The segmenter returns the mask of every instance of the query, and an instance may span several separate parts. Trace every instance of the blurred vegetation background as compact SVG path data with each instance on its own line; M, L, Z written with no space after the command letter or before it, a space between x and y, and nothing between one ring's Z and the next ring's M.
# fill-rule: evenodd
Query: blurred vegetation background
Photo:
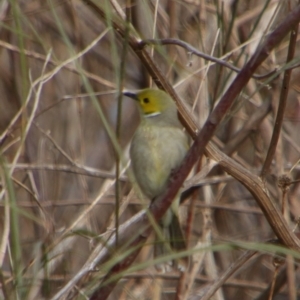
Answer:
M93 2L105 13L105 18L99 17L85 1L1 0L0 5L0 189L0 224L1 240L0 263L1 299L49 299L77 274L101 238L111 232L115 226L115 208L116 190L122 206L119 221L120 225L142 208L124 169L127 165L129 142L139 121L137 110L132 100L123 97L121 108L117 99L122 89L138 89L154 85L144 66L126 42L112 27L111 19L114 15L129 14L129 21L141 39L174 38L188 43L203 53L219 58L239 68L243 67L260 42L296 5L298 1L262 0L203 1L199 0L102 0ZM196 274L188 282L190 289L184 296L178 288L180 273L157 274L153 265L151 239L134 262L140 269L125 274L108 299L191 299L200 299L213 280L217 280L246 250L228 247L233 243L251 242L257 253L223 284L212 299L269 299L267 289L276 281L273 299L300 299L300 272L292 256L274 266L274 253L261 245L275 236L255 200L240 182L229 176L211 160L203 158L195 168L190 178L202 168L210 170L183 204L181 213L182 227L188 233L189 249L194 250L194 263L198 262ZM218 129L214 141L223 152L232 157L254 174L260 174L272 136L289 42L288 35L258 69L256 74L270 74L262 79L251 79ZM172 85L200 126L204 123L207 117L236 75L234 71L221 65L193 55L189 51L174 45L149 45L147 49L166 78ZM276 182L285 173L294 181L299 177L300 129L300 99L299 68L295 68L292 73L280 139L267 179L267 185L273 201L280 207L285 198L284 215L291 229L296 228L300 213L300 185L295 181L285 195ZM82 280L64 299L84 299L100 283L96 272L87 280ZM299 63L299 38L298 34L294 64ZM116 188L116 166L120 161L120 179ZM234 142L240 133L246 133L242 141ZM212 248L217 244L225 247Z

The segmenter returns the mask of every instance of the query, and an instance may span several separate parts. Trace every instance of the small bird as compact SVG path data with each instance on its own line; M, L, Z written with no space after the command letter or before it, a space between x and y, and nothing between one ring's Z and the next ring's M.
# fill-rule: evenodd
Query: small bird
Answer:
M187 135L183 132L182 127L178 119L177 108L174 102L168 94L161 90L153 89L148 88L135 93L126 91L123 94L135 100L139 108L141 119L140 123L133 137L130 149L130 154L132 167L135 178L143 194L150 200L152 200L163 192L167 185L170 174L175 169L181 164L189 147ZM185 243L178 217L178 210L180 195L178 195L171 206L162 219L159 224L162 230L165 240L164 242L158 240L155 244L154 251L155 256L165 255L169 253L168 248L165 244L167 240L173 250L182 250L186 249ZM167 264L155 266L161 271L167 271ZM176 266L182 268L185 266Z

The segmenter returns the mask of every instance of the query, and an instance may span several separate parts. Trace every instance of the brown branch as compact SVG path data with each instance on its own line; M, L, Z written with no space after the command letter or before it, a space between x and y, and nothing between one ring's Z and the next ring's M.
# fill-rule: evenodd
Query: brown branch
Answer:
M264 184L260 178L241 166L235 161L229 157L222 153L211 143L210 143L208 147L210 156L211 157L219 162L219 164L224 170L230 174L244 185L251 193L262 210L265 216L277 237L278 237L282 244L295 250L298 251L300 250L300 243L298 239L295 235L289 228L282 215L280 211L269 197L269 193Z
M71 173L88 176L93 177L102 178L106 178L115 179L115 175L111 172L103 170L96 169L82 165L76 164L76 165L54 164L30 164L20 163L15 166L15 171L20 170L38 170L57 171ZM127 179L127 177L121 175L119 179L123 181Z
M134 242L130 244L130 249L136 249L129 254L126 258L119 263L114 266L106 275L101 282L105 284L100 288L95 291L90 298L90 300L94 300L107 299L114 288L116 284L117 280L111 281L110 278L117 274L121 271L126 270L132 263L136 258L140 251L146 241L148 234L144 234L146 235L140 235ZM110 281L110 282L106 284L106 281Z
M129 25L129 9L130 5L127 0L126 6L127 16L126 14L125 31L125 36L123 40L120 65L118 81L119 81L118 86L117 112L116 131L116 137L120 146L121 143L121 138L122 116L122 110L123 94L125 73L126 59L128 52L128 47ZM121 190L120 181L119 177L121 172L121 158L116 148L115 150L116 160L115 162L116 166L115 174L116 178L115 189L115 214L116 242L116 246L118 243L118 237L120 206Z
M200 51L188 43L174 38L168 38L164 39L147 39L140 42L141 49L142 48L148 44L157 45L174 45L179 46L187 50L189 53L205 59L206 60L211 61L228 68L232 70L237 73L240 72L240 69L232 65L223 59L221 59L211 56ZM274 70L266 74L260 75L254 74L250 77L257 79L264 79L269 77L275 74L277 70Z
M285 265L281 267L278 273L274 282L273 291L274 294L277 294L280 290L286 283L287 275L287 269L286 265ZM257 300L264 300L268 299L270 293L272 288L272 282L259 296L254 299Z
M51 65L55 67L59 66L60 62L52 59L48 59L46 55L41 54L37 52L25 49L22 50L18 47L9 43L0 40L0 47L2 47L14 53L19 53L17 54L23 53L28 57L44 62L47 61L49 65ZM62 67L64 69L76 74L81 75L81 74L85 76L91 80L102 85L112 88L116 88L115 84L103 78L98 75L93 74L83 69L79 71L75 68L73 64L69 64L71 65L66 65Z
M244 253L237 259L223 272L218 279L214 281L211 285L209 285L208 289L205 289L205 294L204 296L199 298L199 297L195 298L191 297L191 299L207 300L211 299L211 298L220 287L226 282L228 278L232 275L239 269L252 257L257 253L256 251L252 251L248 250L248 251Z
M40 207L44 208L51 207L58 207L81 206L88 206L93 202L90 200L58 200L48 200L41 202L38 204L34 202L30 201L18 201L18 207L23 208L33 208ZM244 207L246 208L232 206L232 204L206 204L198 201L194 204L196 208L205 208L223 210L236 213L249 214L253 214L262 215L262 211L258 208L254 207ZM115 205L114 195L108 195L101 198L101 202L97 203L96 206L103 205ZM139 198L134 198L130 199L130 203L127 205L143 206ZM6 205L0 202L0 207L2 208ZM189 206L188 202L181 205L184 206Z
M275 124L270 144L266 158L261 172L261 176L263 180L268 172L275 153L280 134L284 116L287 99L288 94L289 90L289 86L292 70L293 69L289 69L284 72L284 76L282 84L280 97ZM290 41L288 50L287 61L285 62L289 63L293 59L295 52L296 45L298 32L298 27L299 19L298 21L291 30L290 37Z

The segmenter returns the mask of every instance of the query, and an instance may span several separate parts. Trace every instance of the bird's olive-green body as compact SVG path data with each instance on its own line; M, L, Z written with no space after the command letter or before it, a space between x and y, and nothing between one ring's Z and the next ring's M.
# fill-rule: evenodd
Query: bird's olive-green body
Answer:
M143 193L150 199L152 199L162 193L165 188L171 172L180 165L187 151L187 139L181 128L160 122L155 120L160 117L158 116L146 118L141 120L141 124L137 129L133 138L130 150L131 161L133 170L137 181Z
M162 193L166 186L171 172L179 166L183 160L188 149L188 139L182 128L178 118L176 105L169 95L160 90L150 89L146 89L136 93L124 92L124 95L128 96L136 100L140 111L141 119L140 123L134 135L130 150L131 163L136 180L141 190L145 196L151 200ZM177 221L177 228L178 224L177 210L178 208L179 196L172 206L168 211L162 220L161 224L163 228L173 227L173 221ZM171 233L173 228L169 228Z

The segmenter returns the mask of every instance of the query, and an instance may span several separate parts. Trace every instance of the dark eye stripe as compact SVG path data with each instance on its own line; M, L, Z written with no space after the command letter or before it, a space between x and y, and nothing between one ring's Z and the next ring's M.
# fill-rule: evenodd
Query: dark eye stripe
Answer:
M148 98L144 98L143 101L145 103L149 103L150 102Z

